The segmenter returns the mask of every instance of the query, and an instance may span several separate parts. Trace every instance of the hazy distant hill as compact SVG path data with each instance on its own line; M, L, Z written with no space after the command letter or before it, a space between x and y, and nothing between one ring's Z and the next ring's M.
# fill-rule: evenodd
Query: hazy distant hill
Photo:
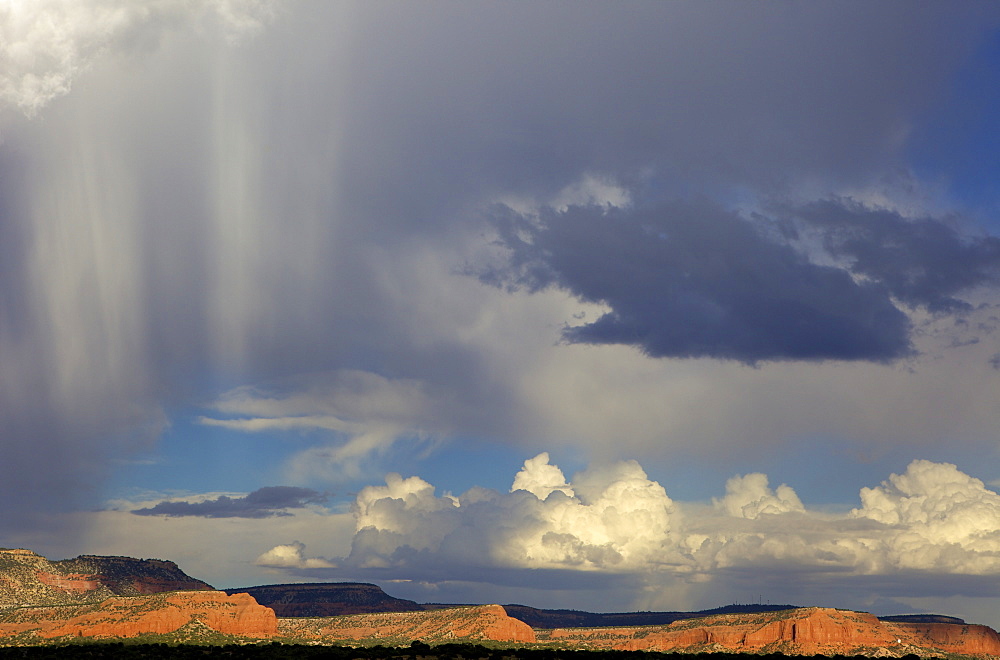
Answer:
M61 561L51 561L29 550L21 549L0 549L0 608L34 605L53 605L98 602L115 595L128 596L182 590L212 590L210 585L187 575L171 561L122 557L85 555Z

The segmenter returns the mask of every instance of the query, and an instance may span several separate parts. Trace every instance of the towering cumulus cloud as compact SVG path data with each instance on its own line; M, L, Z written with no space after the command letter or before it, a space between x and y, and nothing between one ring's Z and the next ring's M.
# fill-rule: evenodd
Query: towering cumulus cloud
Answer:
M920 460L912 462L904 474L894 474L880 486L862 489L860 494L862 506L852 511L852 515L880 522L888 526L889 530L884 538L885 552L880 554L894 568L954 573L993 574L1000 570L1000 495L986 488L983 482L961 472L953 465Z
M456 566L469 566L596 570L633 570L670 560L663 551L675 544L679 513L661 486L651 481L636 462L625 462L579 474L568 484L559 468L548 463L548 455L542 454L525 462L509 494L475 488L459 497L434 495L434 487L417 477L388 476L386 486L368 487L359 493L355 505L357 532L348 562L365 568L438 564L444 556Z
M793 489L782 483L774 492L768 487L769 482L766 475L758 473L732 477L726 484L726 494L724 498L715 501L715 506L723 510L730 516L756 519L762 514L777 514L791 511L804 512L804 507Z
M434 583L453 580L486 582L509 579L513 569L534 569L540 583L559 590L587 576L616 575L630 583L647 587L711 583L720 591L761 587L793 569L795 585L767 585L770 594L824 599L824 583L833 574L851 582L860 595L876 589L883 595L977 594L982 584L962 580L975 576L993 576L1000 568L1000 496L950 464L918 460L879 486L860 490L861 507L840 515L806 509L795 490L784 484L772 490L765 474L736 475L725 484L726 494L711 506L673 503L661 485L651 480L637 463L629 461L586 470L567 480L545 453L526 461L508 494L476 487L460 496L436 495L433 486L418 477L388 476L385 486L371 486L358 493L353 510L356 531L350 555L329 566L332 575L359 574L382 578L406 578ZM277 546L256 559L261 566L314 572L329 560L306 557L302 543Z

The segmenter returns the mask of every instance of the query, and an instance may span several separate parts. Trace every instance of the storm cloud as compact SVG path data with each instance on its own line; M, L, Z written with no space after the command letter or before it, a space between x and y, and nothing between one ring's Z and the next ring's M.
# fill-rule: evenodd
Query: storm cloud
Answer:
M763 360L859 360L888 361L912 354L909 318L891 302L888 289L877 282L856 282L844 269L812 263L793 249L768 238L738 214L709 203L666 203L647 208L622 208L607 206L572 206L563 210L545 209L537 218L525 217L505 207L493 215L502 245L510 251L510 270L484 274L484 280L525 286L534 291L549 286L563 287L586 302L607 304L611 309L595 321L566 328L562 335L569 341L589 343L618 343L634 345L652 357L715 357L753 363Z
M848 198L817 201L787 211L803 227L817 232L826 250L833 256L846 262L845 267L852 273L866 280L880 283L897 300L912 307L922 307L933 313L954 313L970 309L972 305L959 294L975 293L976 288L995 286L1000 280L1000 238L968 230L962 232L962 218L941 219L930 217L908 218L893 209L870 207Z

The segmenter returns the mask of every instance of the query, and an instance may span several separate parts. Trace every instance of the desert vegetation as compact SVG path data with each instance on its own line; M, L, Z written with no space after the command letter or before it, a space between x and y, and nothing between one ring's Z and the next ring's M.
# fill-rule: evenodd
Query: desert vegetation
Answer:
M678 660L678 654L636 651L597 651L526 648L494 648L483 645L463 643L451 643L432 646L421 642L415 642L404 648L379 646L356 648L345 646L324 646L272 643L248 645L227 644L210 646L133 641L128 643L76 643L54 646L11 649L0 649L0 660L19 658L38 660L49 658L88 658L92 659L115 658L186 659L219 658L326 660ZM683 660L747 660L747 654L719 653L701 654L682 654ZM869 656L794 656L795 660L867 660ZM754 660L782 660L792 657L777 653L755 655ZM916 654L903 656L900 660L920 660Z

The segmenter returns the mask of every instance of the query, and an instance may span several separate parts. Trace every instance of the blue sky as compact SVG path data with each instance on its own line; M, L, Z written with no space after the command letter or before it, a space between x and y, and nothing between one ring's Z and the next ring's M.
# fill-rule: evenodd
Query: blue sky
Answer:
M997 194L1000 16L995 3L461 2L338 2L264 0L0 2L0 252L0 545L29 547L54 558L90 553L165 557L219 588L304 580L374 580L396 596L436 602L495 601L601 610L702 608L755 599L894 612L939 611L994 625L1000 572L1000 405L1000 201Z

